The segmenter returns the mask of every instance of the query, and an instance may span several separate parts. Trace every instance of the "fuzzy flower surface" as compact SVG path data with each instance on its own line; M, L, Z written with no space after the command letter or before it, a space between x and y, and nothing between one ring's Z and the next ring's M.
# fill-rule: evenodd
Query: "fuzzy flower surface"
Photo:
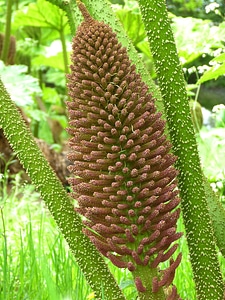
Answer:
M67 103L70 121L68 130L72 137L70 141L71 152L68 158L74 163L69 168L74 176L69 181L73 189L72 195L78 202L77 211L84 216L84 231L100 252L120 268L127 268L133 273L137 267L157 268L162 261L170 260L169 267L152 279L152 291L156 293L161 287L170 285L173 280L175 271L181 260L180 253L174 261L171 257L177 248L176 240L182 235L176 232L176 224L180 211L178 207L180 201L178 194L176 178L177 172L173 165L176 160L175 156L170 153L171 145L164 133L165 122L161 117L161 113L157 112L152 95L148 92L148 88L136 71L134 66L129 60L126 49L118 42L116 35L109 26L92 18L87 11L84 5L80 3L80 8L84 17L84 21L78 29L72 45L73 50L71 72L68 76L69 81L68 86L71 101ZM145 292L145 287L140 277L136 276L135 281L138 291ZM168 299L178 299L177 290L173 289Z

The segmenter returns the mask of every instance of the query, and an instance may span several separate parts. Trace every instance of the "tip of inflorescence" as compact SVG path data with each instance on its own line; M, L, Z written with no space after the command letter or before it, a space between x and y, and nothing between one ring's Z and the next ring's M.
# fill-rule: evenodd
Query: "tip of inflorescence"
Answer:
M85 21L89 21L89 23L92 19L93 21L93 19L88 11L86 7L80 0L76 0L77 4L77 5L83 16Z

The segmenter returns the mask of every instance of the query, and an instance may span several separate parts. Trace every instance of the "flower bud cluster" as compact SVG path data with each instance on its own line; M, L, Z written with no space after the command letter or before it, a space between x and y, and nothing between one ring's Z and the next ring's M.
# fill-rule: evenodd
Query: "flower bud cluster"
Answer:
M117 266L121 268L128 268L131 272L136 270L137 266L157 268L162 261L171 260L168 268L162 271L158 278L154 277L152 283L152 292L157 292L161 287L170 285L173 280L175 271L181 260L180 253L175 260L171 258L178 246L174 242L182 235L176 232L176 224L180 211L178 207L180 202L176 180L177 172L173 165L176 160L175 156L170 153L171 145L164 133L165 122L161 119L161 113L156 112L154 100L147 87L128 58L127 52L118 41L116 35L109 26L92 18L81 3L80 8L84 16L84 21L78 29L72 45L73 49L71 71L68 86L72 101L67 103L70 121L68 130L71 135L70 144L72 151L69 155L69 159L74 163L69 168L74 175L69 181L73 189L73 196L78 202L77 211L84 216L85 233L103 255L107 257ZM135 281L138 290L144 292L145 288L140 278L136 276ZM175 288L168 299L178 299Z

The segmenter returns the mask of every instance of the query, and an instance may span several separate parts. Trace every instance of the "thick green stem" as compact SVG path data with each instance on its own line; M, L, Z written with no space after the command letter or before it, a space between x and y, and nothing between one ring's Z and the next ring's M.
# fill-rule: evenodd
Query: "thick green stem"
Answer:
M118 287L112 275L109 271L102 257L87 237L82 233L82 226L80 218L75 211L70 199L53 171L39 149L16 107L4 87L0 79L0 126L3 130L5 135L17 156L27 172L35 186L39 191L48 208L52 214L58 226L66 240L88 282L95 292L96 299L101 299L102 291L104 292L105 299L125 300L121 291Z
M5 34L3 42L3 47L2 51L1 58L6 65L7 61L7 60L9 48L10 43L11 27L11 22L12 10L13 0L8 0L7 3L6 23L5 28Z
M68 58L67 50L66 46L66 42L64 32L64 28L62 27L60 31L59 31L61 43L62 45L63 56L64 64L65 73L67 74L69 73Z
M156 70L166 112L169 130L174 152L178 157L177 166L180 172L179 177L179 185L182 202L182 208L187 234L187 238L196 287L198 299L217 300L223 299L223 284L219 266L209 214L206 199L202 172L197 147L193 126L191 120L188 100L182 72L177 54L175 43L166 7L164 0L153 0L150 2L146 0L139 0L144 22L155 64Z

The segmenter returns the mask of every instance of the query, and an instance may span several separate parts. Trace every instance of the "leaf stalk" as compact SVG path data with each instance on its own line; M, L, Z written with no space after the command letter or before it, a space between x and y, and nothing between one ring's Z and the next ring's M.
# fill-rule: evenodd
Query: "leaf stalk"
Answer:
M144 22L155 64L158 80L162 95L174 154L178 156L176 165L180 172L178 177L180 193L182 200L182 206L184 221L187 233L187 241L188 243L198 299L213 299L218 300L223 299L223 283L220 271L211 223L207 205L203 178L194 130L191 120L190 112L183 74L181 69L173 35L166 7L164 0L153 0L150 5L147 0L139 0L139 2Z

